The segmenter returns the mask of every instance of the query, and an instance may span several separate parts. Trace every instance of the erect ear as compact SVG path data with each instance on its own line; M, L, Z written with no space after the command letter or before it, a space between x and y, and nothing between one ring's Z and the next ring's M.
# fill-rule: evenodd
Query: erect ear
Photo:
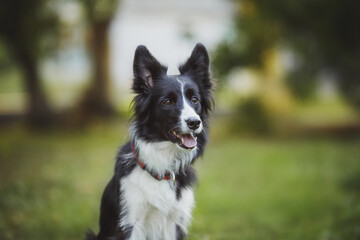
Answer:
M204 45L200 43L197 43L191 54L190 58L186 61L186 63L180 66L179 70L182 75L188 74L193 77L194 81L200 81L206 89L210 89L212 88L212 84L210 78L209 61L209 57L206 49Z
M154 58L146 47L142 45L140 45L136 48L133 66L134 80L132 89L137 93L147 92L147 90L153 86L155 80L159 78L162 74L166 74L167 68L163 66Z
M193 50L191 55L189 59L187 60L185 64L181 65L179 68L181 75L187 75L196 82L200 86L202 111L205 114L212 110L214 103L213 99L212 94L213 83L210 77L209 61L209 57L206 48L200 43L198 43Z

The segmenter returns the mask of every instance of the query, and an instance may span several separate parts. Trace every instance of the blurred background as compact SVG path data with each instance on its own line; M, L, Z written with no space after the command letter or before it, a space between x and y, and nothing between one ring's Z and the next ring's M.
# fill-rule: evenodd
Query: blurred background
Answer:
M186 60L197 42L202 42L208 49L211 56L213 77L216 81L215 99L216 107L211 118L210 142L204 157L195 163L200 182L196 189L196 206L189 239L316 239L327 240L360 239L360 17L360 2L347 0L266 1L262 0L150 0L1 0L0 5L0 239L81 239L88 228L97 229L101 193L112 174L117 148L127 141L130 115L132 68L133 55L137 45L144 43L159 61L168 65L170 74L178 74L177 66Z

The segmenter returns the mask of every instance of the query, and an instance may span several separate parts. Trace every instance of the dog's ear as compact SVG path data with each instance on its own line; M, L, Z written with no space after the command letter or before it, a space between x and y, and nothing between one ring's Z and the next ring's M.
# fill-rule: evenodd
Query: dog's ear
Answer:
M206 49L204 45L200 43L197 43L191 54L190 58L186 61L186 63L180 66L179 69L180 73L183 75L187 74L191 76L195 81L200 81L204 88L208 90L210 90L211 89L213 85L210 78L209 59L209 57Z
M146 47L142 45L139 45L136 50L134 59L133 68L134 80L132 89L137 93L147 92L149 88L151 88L156 80L160 78L162 74L166 74L167 68L163 66L154 58Z
M200 86L200 90L202 98L201 100L202 106L202 112L206 114L212 110L214 103L212 95L213 83L210 77L209 57L206 48L200 43L198 43L193 50L191 55L189 59L187 60L185 64L181 65L179 68L181 75L187 75L192 79Z

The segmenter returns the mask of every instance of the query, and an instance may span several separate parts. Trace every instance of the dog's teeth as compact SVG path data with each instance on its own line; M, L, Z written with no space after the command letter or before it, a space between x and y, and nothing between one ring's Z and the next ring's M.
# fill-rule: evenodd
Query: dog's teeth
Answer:
M195 137L196 142L197 141L197 137Z
M184 140L185 139L181 138L182 145L184 145Z

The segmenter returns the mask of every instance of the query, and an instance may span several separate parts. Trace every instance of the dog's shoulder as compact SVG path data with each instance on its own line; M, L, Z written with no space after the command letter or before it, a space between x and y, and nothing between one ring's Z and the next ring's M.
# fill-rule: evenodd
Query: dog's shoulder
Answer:
M128 142L120 148L116 157L115 175L116 175L118 179L125 177L131 173L136 166L137 162L133 153L132 148L131 142Z

